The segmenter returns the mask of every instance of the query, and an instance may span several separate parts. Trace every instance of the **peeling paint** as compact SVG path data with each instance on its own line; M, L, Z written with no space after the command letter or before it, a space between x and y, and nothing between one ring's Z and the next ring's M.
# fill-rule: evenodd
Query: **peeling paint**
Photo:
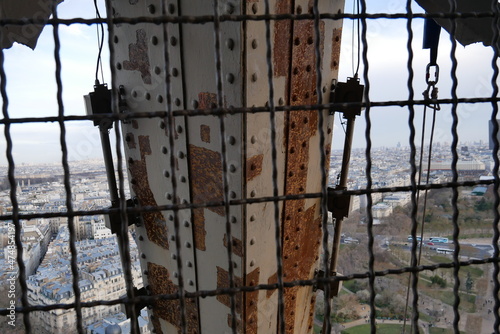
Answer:
M290 59L291 45L290 35L291 35L291 20L279 20L274 22L274 32L273 55L273 60L274 76L279 77L288 76ZM292 0L276 0L275 10L276 14L287 14L292 13Z
M145 84L152 84L149 57L146 31L143 29L138 29L136 32L136 42L134 45L133 43L129 44L129 60L125 60L123 63L123 69L131 71L139 71L142 79Z
M193 235L195 248L202 251L206 251L206 246L205 239L207 233L205 229L205 225L204 208L197 208L193 210Z
M149 136L138 136L141 160L134 160L129 164L129 168L132 179L132 188L139 201L141 206L150 206L154 207L158 206L150 187L146 161L146 156L151 154L151 149L149 140ZM165 223L165 218L161 212L156 211L154 212L146 212L142 213L144 224L147 232L147 236L150 241L166 249L169 249L167 227Z
M148 271L148 280L152 295L161 295L174 294L178 293L178 286L174 284L170 278L170 273L165 267L149 262L147 263ZM173 300L159 300L154 303L154 314L173 325L179 330L181 329L181 318L180 299L175 299ZM187 332L192 333L198 332L198 310L195 299L189 298L185 298L185 305Z
M276 284L278 281L277 276L277 272L276 272L268 278L268 284ZM266 297L269 298L270 298L277 289L273 289L275 290L267 290L266 293Z
M202 124L201 126L200 124L200 137L202 141L206 143L210 143L211 139L210 138L210 127L207 125Z
M218 266L217 267L217 289L222 289L230 287L230 282L229 275L228 271ZM217 300L229 308L231 307L231 299L229 294L219 294L216 298ZM235 309L238 314L241 314L242 310L242 292L240 292L235 294ZM234 282L234 287L242 287L242 279L233 274Z
M193 203L198 204L214 201L223 201L223 191L222 168L221 153L205 148L192 145L189 145L190 173L190 177L192 192L192 197ZM208 207L207 209L221 216L225 216L224 206L219 206L217 207Z
M240 257L243 257L243 252L244 252L243 248L243 244L241 240L233 236L232 239L233 239L232 248L232 253ZM227 248L228 246L227 234L224 234L223 242L225 247Z
M251 157L247 159L246 168L246 178L247 182L250 181L257 176L261 174L262 170L263 160L263 154L259 154L261 155L256 155Z

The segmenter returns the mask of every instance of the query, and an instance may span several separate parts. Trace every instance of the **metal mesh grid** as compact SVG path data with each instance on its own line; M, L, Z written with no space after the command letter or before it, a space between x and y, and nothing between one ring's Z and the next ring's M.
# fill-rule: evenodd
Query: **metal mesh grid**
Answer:
M149 303L161 299L180 299L182 332L187 331L185 307L185 299L226 294L231 295L232 329L236 334L235 293L279 289L279 331L285 333L283 294L284 289L295 286L316 285L338 280L368 279L370 295L369 303L371 331L376 333L375 290L375 278L384 276L411 273L412 312L412 323L416 332L419 318L418 274L440 268L453 268L454 280L453 330L457 333L460 318L459 271L462 267L480 264L493 264L494 298L495 334L500 330L499 270L498 223L500 216L497 208L500 203L498 173L499 163L498 156L499 144L497 139L498 125L494 122L494 147L492 156L495 162L492 181L459 181L457 169L458 154L457 105L467 103L491 103L491 119L496 120L498 111L497 60L498 50L494 47L494 58L491 63L494 72L491 82L493 93L491 97L459 98L457 94L456 59L456 41L452 40L451 62L452 98L437 100L442 105L450 105L452 118L452 182L423 185L417 185L417 153L415 121L415 107L425 105L426 101L415 98L413 83L414 77L411 20L428 17L441 18L490 17L498 22L498 13L494 11L481 13L454 13L455 1L450 1L451 13L425 14L412 14L410 2L406 13L389 14L385 13L367 14L365 1L361 1L361 14L319 13L317 0L310 14L220 15L216 1L214 15L198 17L186 16L173 17L166 14L166 9L162 8L162 16L154 19L146 17L91 19L58 19L56 14L48 21L2 19L1 25L19 25L38 23L54 26L54 59L56 70L58 116L17 118L9 114L9 101L6 89L7 79L3 65L4 53L0 53L0 74L3 118L0 123L4 125L4 137L7 145L8 175L13 213L1 216L0 220L13 222L16 230L15 239L22 305L16 308L16 312L23 315L26 332L37 332L30 324L29 312L59 309L76 309L77 331L83 334L82 308L100 305L126 304L135 320L135 303ZM74 219L78 216L119 213L123 221L127 221L127 212L173 211L174 215L177 254L180 254L179 221L177 213L181 210L208 207L223 206L226 213L226 233L231 241L230 206L272 201L275 211L276 258L278 265L278 282L274 284L236 287L232 269L232 244L228 242L228 255L230 288L188 293L182 286L182 258L177 258L180 286L177 294L150 297L134 296L130 264L128 238L121 237L123 267L127 285L127 297L109 301L82 302L78 282L78 269L76 258ZM314 105L286 106L274 106L273 75L271 51L270 22L278 20L312 20L318 37L320 20L359 19L362 27L361 31L363 72L362 77L366 88L362 105L365 109L366 173L367 187L359 190L327 190L327 176L323 168L321 177L323 186L322 192L279 196L277 182L275 113L296 110L322 111L336 106L321 99L320 62L316 63L318 76L316 85L318 99ZM66 116L62 96L63 83L61 77L60 44L58 29L61 25L106 23L112 36L115 24L151 23L165 25L165 42L168 37L166 23L202 24L212 22L216 44L217 106L211 109L173 111L168 76L166 85L167 111L87 116ZM126 208L125 197L120 122L140 118L156 117L165 121L169 130L169 143L172 153L174 145L173 116L216 115L220 120L224 183L224 201L198 204L176 202L176 184L173 180L174 204L156 207ZM281 238L278 205L279 201L309 198L321 198L323 218L323 252L328 255L328 235L326 226L327 196L347 195L367 195L367 227L369 259L367 272L288 282L283 277ZM453 212L453 240L456 246L452 261L433 265L417 265L417 242L412 243L412 266L380 271L375 271L372 194L394 192L411 192L412 237L417 235L417 191L451 188ZM110 117L115 123L117 168L119 178L120 208L103 210L77 211L73 209L68 162L65 122L70 121L100 120ZM60 145L66 195L66 212L27 214L20 212L16 193L15 164L12 152L13 146L10 128L12 124L49 122L58 122L60 129ZM70 304L42 305L29 305L27 297L26 270L22 259L21 220L67 216L70 235L71 265L75 302ZM267 72L269 87L269 105L250 108L225 108L223 94L220 47L220 23L228 21L242 22L255 20L266 22ZM256 198L230 199L224 114L249 113L269 113L273 159L273 196ZM408 50L408 63L407 98L397 101L371 101L368 55L367 21L379 19L407 19ZM410 148L411 182L409 186L374 188L372 182L371 108L397 105L407 108ZM460 261L458 193L461 187L493 183L495 197L492 245L494 249L493 256L479 260ZM319 124L321 163L323 167L327 158L322 149L325 143L322 113L318 112ZM330 332L329 314L336 311L325 303L326 332ZM170 153L171 174L175 175L175 157ZM320 40L315 38L316 58L320 58ZM110 39L108 43L112 60L114 56L114 45ZM165 65L169 68L169 49L165 48ZM328 256L324 256L322 267L328 269ZM138 332L137 322L132 321L132 332ZM126 235L127 224L122 224L122 236ZM10 311L2 308L0 315L6 316ZM108 12L112 12L111 3L107 1ZM269 3L265 1L266 13L269 13ZM116 74L111 65L112 82ZM495 42L499 33L495 28ZM120 110L116 102L113 110ZM329 294L328 284L325 293Z

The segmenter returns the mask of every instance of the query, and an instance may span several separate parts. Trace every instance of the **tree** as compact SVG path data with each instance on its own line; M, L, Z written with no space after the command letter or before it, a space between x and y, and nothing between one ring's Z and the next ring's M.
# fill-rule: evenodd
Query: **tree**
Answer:
M467 277L465 283L465 288L468 294L469 293L470 293L473 287L474 281L471 276L470 272L467 272Z

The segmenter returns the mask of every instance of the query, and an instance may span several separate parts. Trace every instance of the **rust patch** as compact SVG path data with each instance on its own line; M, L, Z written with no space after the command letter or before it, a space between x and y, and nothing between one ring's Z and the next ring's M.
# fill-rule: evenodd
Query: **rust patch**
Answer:
M274 32L273 55L274 76L280 77L288 75L289 70L291 47L291 42L290 37L292 29L290 20L278 20L274 22ZM292 0L276 0L275 10L276 14L288 14L292 13Z
M230 288L229 272L218 266L217 266L217 289ZM216 298L219 302L230 308L231 306L231 299L229 294L219 294ZM235 294L235 309L238 314L241 314L242 310L242 292L240 292ZM234 275L234 287L241 287L242 279Z
M203 109L207 109L216 108L217 106L217 94L213 93L206 92L202 92L198 94L199 104L198 108Z
M133 133L127 133L126 135L126 139L127 145L129 149L135 149L136 147L135 137Z
M201 126L200 124L200 136L202 141L206 143L210 143L210 127L206 125L202 124Z
M129 164L129 168L132 179L132 188L142 206L158 206L153 193L150 188L147 171L146 156L151 154L151 149L149 140L149 136L138 136L141 160L135 160ZM147 233L148 239L154 243L166 249L169 249L167 227L165 223L165 218L161 212L157 211L155 212L146 212L142 213L144 223Z
M332 43L332 48L331 65L330 63L331 70L338 70L340 55L341 46L341 42L342 28L338 28L333 30Z
M258 295L259 291L258 290L251 292L247 292L245 296L246 322L245 320L246 326L245 333L250 334L257 334L258 330ZM246 279L245 286L256 286L259 282L260 268L256 268L251 272L246 275Z
M243 244L241 240L237 238L233 237L232 238L233 241L232 246L232 253L240 257L243 257ZM228 248L228 243L227 234L224 234L223 243L224 243L224 247Z
M136 32L136 42L134 45L133 43L129 44L129 60L125 60L123 63L123 69L131 71L139 71L142 79L145 84L152 84L149 60L147 38L146 31L143 29L138 29Z
M202 251L206 251L206 245L205 241L206 235L205 225L204 208L197 208L193 210L193 228L194 240L195 248Z
M189 148L191 188L192 188L193 203L198 204L214 201L223 201L222 161L220 153L212 150L190 144ZM207 209L223 217L225 213L223 206L217 207L208 207Z
M268 284L276 284L278 281L277 276L277 272L276 272L268 278ZM266 297L269 298L273 295L272 294L278 289L275 289L271 290L267 290L266 293Z
M263 154L259 154L261 155L256 155L249 158L246 163L246 178L247 182L251 180L257 176L261 174L262 170L263 160Z
M178 286L171 281L169 271L164 267L148 261L148 279L152 295L159 295L174 294L178 292ZM173 300L159 300L155 302L153 308L156 315L173 325L179 330L181 329L181 317L180 300L177 299ZM187 298L185 301L185 306L187 329L187 333L194 333L198 331L199 324L198 315L198 310L195 299Z

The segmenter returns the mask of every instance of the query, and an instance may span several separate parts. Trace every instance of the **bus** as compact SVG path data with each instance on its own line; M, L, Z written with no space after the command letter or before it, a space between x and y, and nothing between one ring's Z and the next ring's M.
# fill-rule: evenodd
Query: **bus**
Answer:
M412 240L413 242L413 239L411 235L409 235L407 239L407 240L411 242ZM422 238L421 240L421 237L417 236L416 238L417 242L421 242Z
M430 242L439 243L447 243L449 242L448 238L440 237L430 237L429 240Z

